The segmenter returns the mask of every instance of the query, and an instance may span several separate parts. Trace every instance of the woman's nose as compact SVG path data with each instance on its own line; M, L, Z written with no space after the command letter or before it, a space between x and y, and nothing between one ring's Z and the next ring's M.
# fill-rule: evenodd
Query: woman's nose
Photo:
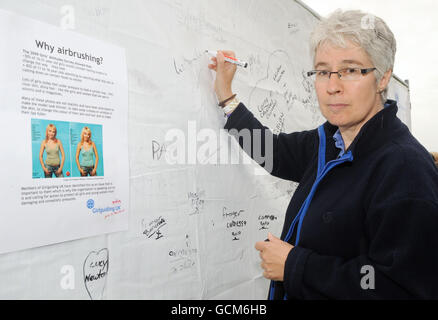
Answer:
M331 94L335 94L341 92L343 89L342 81L336 73L332 73L330 76L329 80L327 82L327 93Z

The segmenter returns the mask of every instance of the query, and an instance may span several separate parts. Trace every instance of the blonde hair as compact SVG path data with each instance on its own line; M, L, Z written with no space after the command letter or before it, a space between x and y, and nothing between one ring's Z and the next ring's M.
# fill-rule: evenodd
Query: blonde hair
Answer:
M328 43L336 47L347 48L347 40L352 42L365 50L377 70L376 72L377 85L387 70L393 71L396 51L396 41L393 33L382 19L373 15L357 10L342 11L339 8L326 18L324 18L317 24L310 37L310 46L312 61L315 59L317 49L321 46ZM381 92L382 103L386 101L387 97L388 87Z
M46 128L46 137L45 141L48 142L49 139L48 134L49 129L53 129L55 130L55 134L53 139L55 143L58 141L56 137L57 133L57 129L55 125L51 124L49 124Z
M84 127L81 132L81 145L83 145L84 141L84 133L86 132L88 133L90 137L89 139L89 143L91 143L92 142L91 137L92 136L91 129L87 127Z

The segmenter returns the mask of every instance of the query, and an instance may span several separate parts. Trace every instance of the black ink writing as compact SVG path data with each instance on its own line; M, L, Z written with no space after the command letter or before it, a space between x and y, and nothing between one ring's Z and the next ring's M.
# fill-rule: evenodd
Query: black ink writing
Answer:
M93 251L89 253L84 262L83 267L84 283L87 291L89 295L92 300L101 299L102 297L106 282L106 278L109 268L109 256L107 248L103 248L97 252Z
M143 234L147 236L147 238L150 238L155 235L156 236L155 240L157 240L163 237L163 235L160 229L166 225L166 223L165 219L161 216L148 223L145 223L143 218L142 222L143 230L144 228Z
M199 193L189 192L188 194L188 198L191 204L192 210L192 211L189 215L199 214L200 212L203 208L204 204L204 200L201 199L201 195L202 196L204 192L202 191L198 194Z
M166 151L166 144L160 145L160 143L154 140L152 140L152 156L153 160L160 160L162 156Z

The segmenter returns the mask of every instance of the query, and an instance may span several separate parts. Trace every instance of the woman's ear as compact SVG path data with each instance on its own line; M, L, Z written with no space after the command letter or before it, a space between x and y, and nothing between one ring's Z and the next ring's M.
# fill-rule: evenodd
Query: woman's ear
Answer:
M378 89L378 93L382 93L387 87L390 81L392 75L392 71L391 69L387 71L386 71L383 76L379 83Z

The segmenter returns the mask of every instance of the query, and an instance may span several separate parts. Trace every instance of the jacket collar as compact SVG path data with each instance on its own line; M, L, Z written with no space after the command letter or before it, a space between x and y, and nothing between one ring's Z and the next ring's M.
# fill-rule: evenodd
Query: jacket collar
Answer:
M388 99L385 104L387 106L375 115L364 124L355 138L349 147L346 151L351 150L355 158L360 157L382 146L390 140L395 134L399 134L404 130L408 130L406 126L400 121L396 115L398 110L397 103L396 101ZM331 159L337 153L333 136L338 129L338 127L331 124L328 121L323 125L326 133L327 144L326 142L328 155Z

